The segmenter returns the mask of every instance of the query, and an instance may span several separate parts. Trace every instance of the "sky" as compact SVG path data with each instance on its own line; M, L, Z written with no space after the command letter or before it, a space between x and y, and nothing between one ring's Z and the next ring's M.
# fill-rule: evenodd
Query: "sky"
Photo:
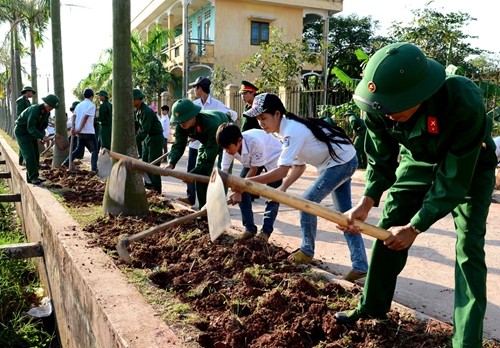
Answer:
M61 0L61 18L65 89L65 103L68 108L75 99L71 91L88 75L93 64L97 63L102 52L112 46L112 23L111 0ZM495 52L500 52L500 40L496 37L496 12L492 10L490 3L485 0L374 0L344 0L344 10L339 15L348 15L354 13L360 16L371 16L374 20L378 20L381 26L379 34L383 35L393 21L399 21L408 22L412 17L411 10L427 7L444 13L461 11L469 14L478 20L465 28L467 34L480 37L471 41L474 46ZM51 33L50 26L45 34L46 40L45 46L37 52L38 78L38 95L42 96L53 92L52 71L52 49L49 37ZM152 0L131 0L132 18L142 8ZM0 27L0 45L7 32L6 27ZM22 63L29 70L29 57ZM24 80L23 85L28 83Z

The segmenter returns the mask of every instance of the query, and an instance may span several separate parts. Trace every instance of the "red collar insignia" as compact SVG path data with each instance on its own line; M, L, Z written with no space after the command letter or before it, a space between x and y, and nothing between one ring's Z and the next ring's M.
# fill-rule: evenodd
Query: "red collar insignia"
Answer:
M427 115L427 129L430 134L438 134L439 132L437 118L429 115L428 117Z
M200 125L196 125L196 131L197 133L201 133L202 132L201 127Z

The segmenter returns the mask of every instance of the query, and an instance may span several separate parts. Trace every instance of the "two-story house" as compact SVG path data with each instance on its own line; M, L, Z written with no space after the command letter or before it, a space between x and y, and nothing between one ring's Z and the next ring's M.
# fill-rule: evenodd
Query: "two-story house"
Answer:
M210 76L215 66L223 66L235 76L234 84L238 84L241 79L252 80L253 76L243 76L238 69L238 65L256 51L261 43L269 41L270 25L283 28L286 40L302 39L303 24L313 20L324 19L342 10L343 0L153 0L132 19L132 29L146 36L149 28L156 25L175 31L175 38L170 39L165 51L169 59L166 64L167 69L174 75L182 79L183 84L171 92L176 99L186 95L186 86L200 75ZM322 65L310 68L321 73L325 60Z

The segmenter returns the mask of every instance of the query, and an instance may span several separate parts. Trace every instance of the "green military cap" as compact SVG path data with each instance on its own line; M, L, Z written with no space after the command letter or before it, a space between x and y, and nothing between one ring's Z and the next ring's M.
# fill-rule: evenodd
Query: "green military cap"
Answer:
M176 101L172 107L172 115L171 123L183 123L188 121L196 116L201 110L201 106L194 104L191 100L187 99L181 99Z
M133 91L133 97L134 101L136 99L144 99L145 97L145 96L141 90L137 88L134 88Z
M34 95L35 93L36 95L36 91L30 86L26 86L22 89L21 94L25 94L28 91L32 91Z
M108 93L104 90L99 90L97 93L97 95L107 97L105 98L109 98L109 97Z
M49 94L41 99L48 105L56 109L59 107L59 97L53 94Z
M443 85L446 75L444 66L432 59L426 57L418 47L409 43L400 42L388 45L377 51L370 59L364 71L362 79L356 88L353 99L357 106L364 111L392 114L406 110L422 102L430 97Z
M71 106L70 109L70 111L74 111L76 107L80 102L78 101L74 101Z

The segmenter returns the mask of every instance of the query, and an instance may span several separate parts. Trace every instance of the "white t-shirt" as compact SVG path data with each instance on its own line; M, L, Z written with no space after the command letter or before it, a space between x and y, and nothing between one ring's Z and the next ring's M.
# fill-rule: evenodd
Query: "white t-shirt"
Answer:
M244 167L250 168L264 166L268 172L269 171L276 168L279 157L281 153L281 143L273 134L268 134L264 131L260 129L251 129L242 133L243 142L242 143L241 154L238 153L233 156L224 151L221 164L222 170L228 170L234 158L242 163Z
M237 113L233 110L228 107L219 100L214 98L209 95L205 103L203 105L201 98L196 99L193 103L200 106L202 109L200 110L209 110L218 111L230 114L231 119L234 121L237 119ZM198 140L189 142L189 148L198 149L201 144Z
M161 116L160 121L162 125L163 131L163 135L167 142L169 140L170 134L170 122L168 114Z
M495 143L496 147L496 151L497 161L500 162L500 136L498 136L493 139Z
M96 109L95 105L88 97L81 102L77 105L74 111L75 117L75 130L79 130L83 134L95 134L94 124L94 120ZM83 119L85 115L90 115L86 122L82 130L80 130L81 124Z
M338 158L334 160L329 153L327 145L323 142L318 140L309 129L303 124L297 121L288 119L283 117L280 124L279 134L282 141L282 152L278 161L278 166L282 165L286 166L310 164L316 167L318 173L322 172L326 169L350 161L356 154L353 144L338 144L332 143L332 146Z

